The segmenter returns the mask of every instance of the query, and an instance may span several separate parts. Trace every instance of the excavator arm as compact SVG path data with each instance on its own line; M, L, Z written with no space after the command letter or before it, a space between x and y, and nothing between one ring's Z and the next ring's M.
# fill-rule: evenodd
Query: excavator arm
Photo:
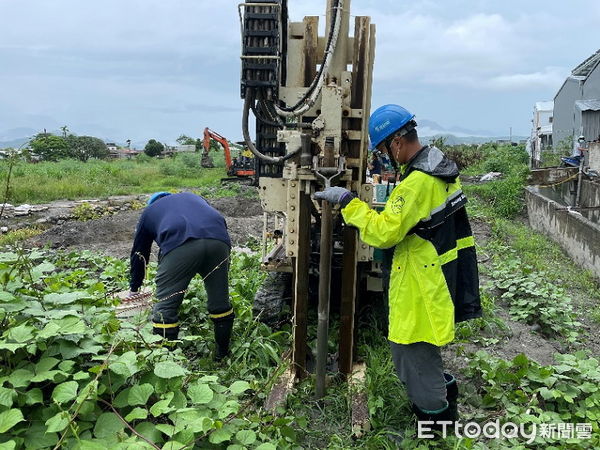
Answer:
M209 155L211 140L218 142L223 148L228 177L231 176L242 178L255 177L255 160L253 155L247 150L243 152L240 145L240 154L235 158L232 157L231 146L228 140L218 133L206 127L204 130L203 145L204 150L202 156L201 163L202 167L214 167L212 160Z
M202 157L203 161L210 159L209 154L210 147L210 143L211 139L216 141L223 147L225 158L226 167L228 172L231 170L232 162L231 154L228 141L227 139L207 127L204 130L203 145L204 151ZM211 160L211 167L215 167L213 166ZM202 167L206 167L203 163Z

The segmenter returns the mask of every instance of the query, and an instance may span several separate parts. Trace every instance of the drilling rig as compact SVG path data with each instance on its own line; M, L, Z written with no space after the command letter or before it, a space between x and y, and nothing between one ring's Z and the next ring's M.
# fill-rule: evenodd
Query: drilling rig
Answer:
M312 293L311 280L318 279L318 309L316 375L316 397L324 396L325 386L330 305L335 297L340 319L338 368L342 374L349 375L353 370L355 334L355 314L359 290L372 282L367 275L373 272L373 249L360 241L356 229L342 226L340 212L325 202L321 204L313 200L312 195L328 186L342 186L357 193L362 200L372 203L373 187L365 181L368 152L368 127L375 42L375 27L367 16L355 17L352 31L350 25L350 0L326 0L325 36L319 36L319 16L307 16L300 22L289 22L287 0L249 0L239 5L242 39L241 97L244 101L242 129L246 144L258 160L258 178L261 203L265 212L263 266L268 271L290 273L292 297L293 331L292 366L297 377L305 376L307 363L307 313ZM255 118L255 145L250 136L250 112Z

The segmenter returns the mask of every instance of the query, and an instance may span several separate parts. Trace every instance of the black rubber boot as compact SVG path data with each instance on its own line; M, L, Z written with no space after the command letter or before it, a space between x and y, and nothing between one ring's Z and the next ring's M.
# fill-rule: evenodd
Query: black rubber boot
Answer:
M179 331L179 326L178 326L170 328L154 327L153 328L153 333L163 337L163 339L171 341L176 340L177 340Z
M417 417L417 421L424 421L433 422L433 424L427 424L427 428L432 431L433 431L436 437L444 437L443 434L437 434L442 432L445 428L447 436L454 434L454 424L456 420L449 405L441 411L436 413L426 412L417 407L416 405L412 404L412 410ZM440 424L440 422L445 422L445 424ZM450 424L446 422L452 422Z
M444 372L444 376L446 381L446 386L447 394L446 398L448 402L449 406L449 414L451 418L450 420L456 421L459 419L458 408L457 401L458 403L458 394L459 394L457 381L453 375Z
M232 314L222 318L213 319L216 348L214 357L215 361L220 361L229 355L229 347L234 319L234 315Z

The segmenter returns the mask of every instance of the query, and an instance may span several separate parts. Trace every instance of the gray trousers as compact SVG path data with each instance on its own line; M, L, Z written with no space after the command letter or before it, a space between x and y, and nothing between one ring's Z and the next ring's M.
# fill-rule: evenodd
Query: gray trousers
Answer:
M419 342L405 345L390 342L392 357L398 377L405 385L410 401L425 413L436 413L446 408L448 404L446 397L446 383L443 370L443 364L439 347L425 342Z
M228 274L230 247L222 241L211 239L195 239L187 241L159 259L156 281L157 287L156 296L159 301L153 306L153 320L155 324L178 324L178 310L184 297L184 293L193 277L198 274L203 278L208 300L208 311L211 317L225 315L232 309L228 292Z

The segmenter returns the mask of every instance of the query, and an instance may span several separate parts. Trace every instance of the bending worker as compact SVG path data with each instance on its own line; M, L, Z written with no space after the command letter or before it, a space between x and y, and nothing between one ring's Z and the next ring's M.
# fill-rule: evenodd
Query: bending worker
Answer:
M414 116L398 105L385 105L376 110L370 118L369 129L371 143L381 151L388 154L393 165L401 164L399 183L392 192L383 211L378 213L343 187L329 187L314 196L341 206L341 212L345 222L358 228L362 241L376 248L391 249L385 270L389 277L384 283L389 302L389 324L388 337L397 374L406 387L413 410L419 420L454 421L458 419L457 403L458 391L457 381L453 376L444 372L440 348L453 340L455 322L481 316L477 263L473 237L465 208L466 198L462 191L457 166L436 147L423 146L419 143Z
M203 279L208 299L208 312L213 322L216 345L215 359L222 359L228 354L230 337L234 319L234 312L229 300L228 287L228 277L229 257L231 244L224 217L200 196L187 192L172 194L165 192L157 192L151 196L139 220L131 253L130 289L132 294L138 291L144 279L146 266L149 259L152 242L156 242L160 249L156 283L157 287L156 294L158 301L152 310L154 333L170 340L177 340L179 329L178 311L190 281L198 273Z

